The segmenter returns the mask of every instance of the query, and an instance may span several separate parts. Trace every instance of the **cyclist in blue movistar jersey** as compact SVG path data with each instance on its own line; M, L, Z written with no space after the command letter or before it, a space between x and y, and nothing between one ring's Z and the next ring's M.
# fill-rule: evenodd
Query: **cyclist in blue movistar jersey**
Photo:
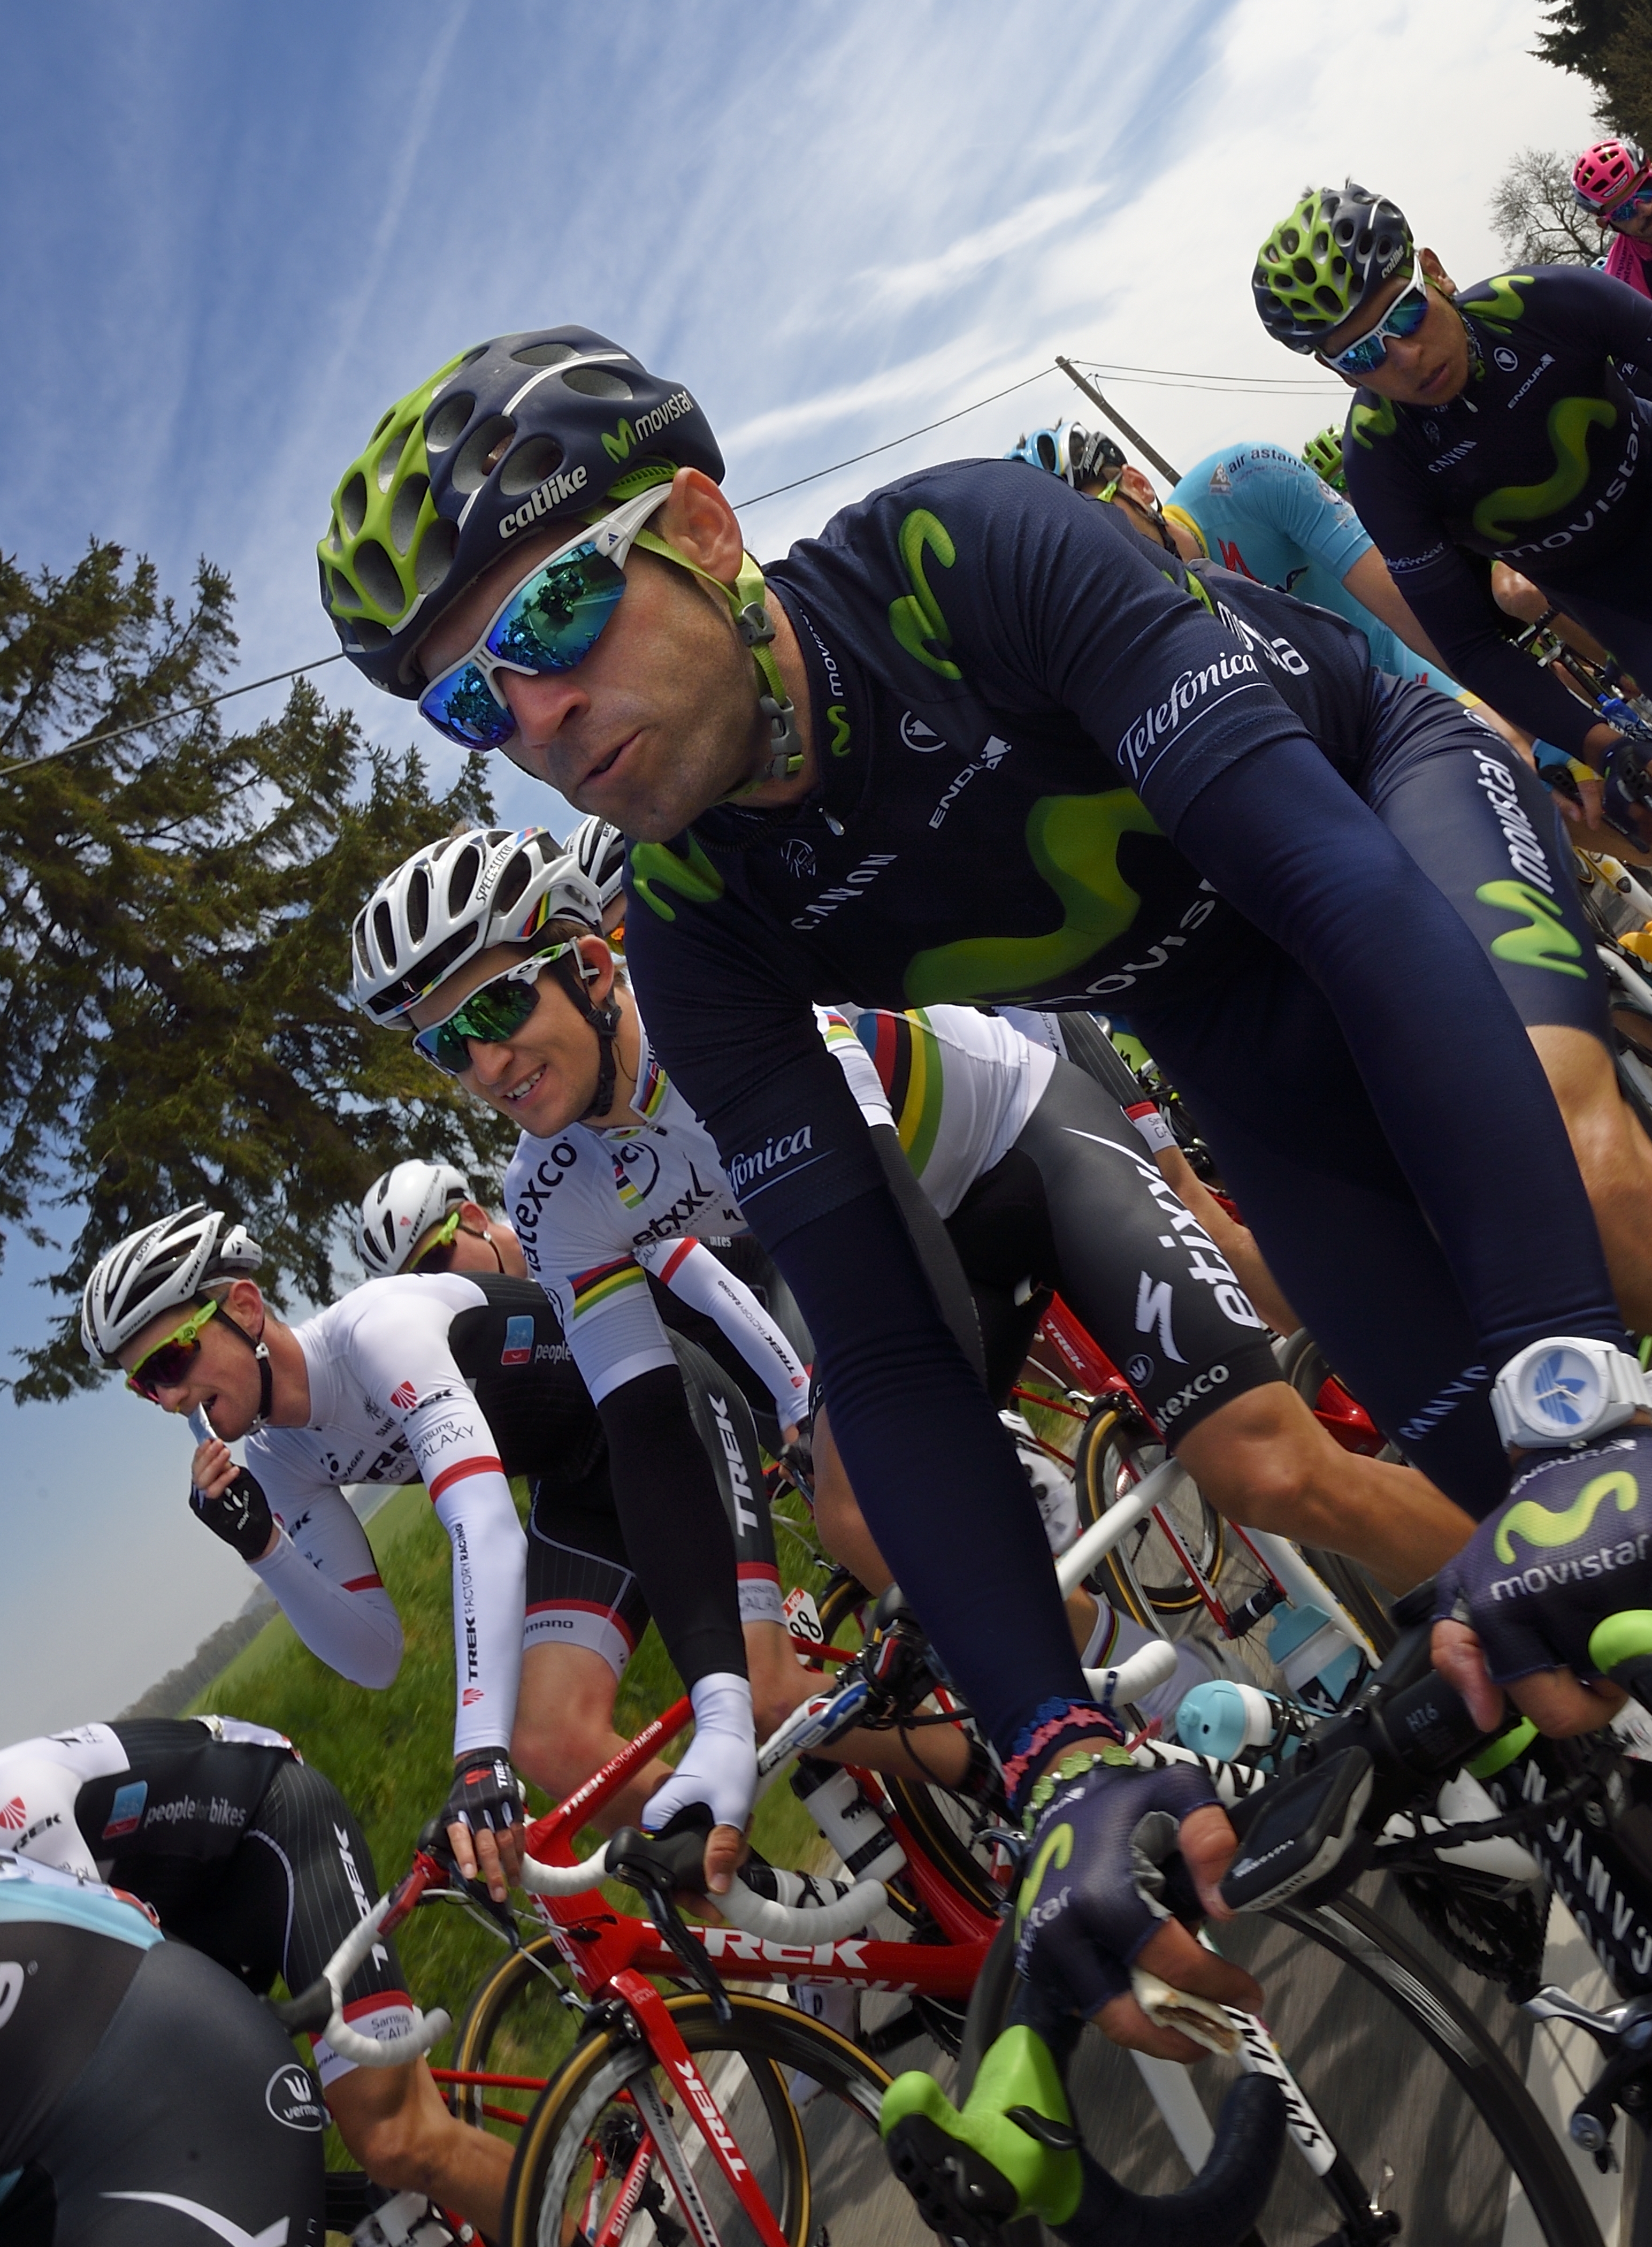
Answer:
M1638 675L1652 676L1652 442L1629 377L1652 359L1652 304L1589 270L1557 265L1505 274L1454 294L1434 253L1418 249L1398 207L1353 183L1307 191L1261 247L1252 282L1259 312L1269 332L1294 351L1314 353L1356 391L1343 443L1348 497L1386 558L1398 587L1457 677L1519 726L1597 764L1618 736L1505 642L1485 572L1469 557L1500 558L1533 580Z
M1116 994L1195 1111L1276 1275L1341 1371L1438 1484L1479 1513L1502 1503L1508 1472L1486 1394L1527 1342L1573 1335L1601 1352L1618 1390L1637 1385L1587 1201L1542 1073L1471 932L1342 776L1426 722L1474 726L1435 694L1373 674L1364 639L1342 618L1147 545L1118 516L1013 461L959 462L903 478L761 572L718 486L722 455L693 396L591 331L572 327L501 337L456 359L385 416L343 481L320 553L324 596L352 661L456 739L497 747L632 836L626 953L662 1063L710 1132L814 1332L843 1459L877 1541L1004 1762L1013 1804L1045 1842L1046 1774L1116 1813L1080 1820L1122 1892L1131 1885L1132 1804L1170 1820L1208 1905L1232 1830L1196 1784L1159 1793L1119 1766L1116 1729L1088 1701L1016 1455L940 1306L860 1112L816 1030L812 999L902 1007L981 998L1085 1008ZM1118 1970L1136 1959L1188 1988L1231 1997L1233 1970L1153 1914L1122 1916L1109 1976L1087 1987L1112 2032L1185 2059L1193 2048L1150 2029ZM1557 1613L1555 1661L1589 1659ZM553 444L561 465L520 496ZM1264 1387L1254 1433L1275 1437Z
M1576 892L1572 849L1555 816L1559 806L1524 762L1499 742L1464 731L1450 714L1437 712L1443 723L1420 726L1348 770L1348 778L1476 932L1501 983L1528 1030L1560 1107L1594 1211L1621 1308L1633 1328L1652 1328L1652 1146L1626 1103L1616 1077L1606 984ZM1186 519L1169 502L1161 509L1150 481L1115 448L1104 478L1085 475L1079 487L1114 503L1142 530L1191 563L1202 557ZM1376 670L1382 671L1383 629L1371 618L1362 626Z

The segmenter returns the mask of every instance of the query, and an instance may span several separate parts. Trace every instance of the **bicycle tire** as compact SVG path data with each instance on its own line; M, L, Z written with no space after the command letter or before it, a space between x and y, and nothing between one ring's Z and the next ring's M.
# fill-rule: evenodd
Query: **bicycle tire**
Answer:
M1494 2148L1499 2166L1486 2175L1482 2203L1497 2214L1491 2237L1501 2237L1510 2172L1519 2179L1545 2247L1601 2247L1600 2235L1560 2142L1489 2032L1433 1967L1385 1921L1358 1899L1347 1895L1311 1909L1287 1906L1266 1916L1325 1951L1382 1997L1413 2039L1420 2036L1444 2069L1491 2146L1474 2141L1465 2167ZM1182 2163L1168 2151L1162 2120L1148 2123L1162 2140L1157 2150L1148 2141L1140 2116L1156 2112L1135 2082L1129 2056L1089 2028L1080 2041L1085 2062L1069 2068L1069 2084L1092 2070L1108 2087L1099 2100L1086 2095L1083 2115L1105 2113L1114 2135L1091 2139L1096 2156L1142 2189L1163 2190L1181 2179ZM990 1953L974 1993L959 2060L958 2100L966 2097L984 2052L1005 2022L1014 1985L1013 1946L1007 1927ZM1287 2147L1278 2182L1254 2237L1278 2247L1324 2238L1328 2222L1341 2214L1323 2191L1306 2190L1314 2205L1304 2215L1305 2168ZM1441 2195L1457 2180L1430 2158L1400 2190L1414 2194L1401 2237L1437 2243L1445 2237ZM1316 2055L1282 2041L1285 2055L1323 2120L1327 2106L1348 2100L1314 2079ZM1038 2247L1042 2227L1027 2218L1004 2232L1004 2247ZM1420 2054L1403 2072L1410 2096L1417 2100L1417 2073L1428 2066ZM1290 2005L1291 1991L1276 1973L1273 1994L1282 2013ZM1441 2130L1462 2129L1443 2101L1438 2104ZM1214 2082L1222 2062L1201 2066L1200 2078Z
M973 1848L970 1834L971 1815L955 1796L943 1787L880 1774L879 1781L912 1841L941 1878L966 1903L994 1918L1002 1911L1006 1888ZM828 1643L835 1643L844 1621L866 1604L870 1595L854 1578L842 1575L828 1586L820 1604L821 1621ZM916 2007L943 2044L955 2052L959 2028L943 2010L932 2019L929 2000ZM891 1902L899 1909L899 1897L891 1895Z
M664 2000L684 2043L693 2054L727 2054L747 2079L730 2086L727 2071L703 2071L754 2173L762 2183L788 2247L814 2247L821 2230L809 2137L826 2135L816 2110L829 2098L831 2121L844 2114L866 2127L863 2151L883 2163L876 2123L889 2077L884 2070L836 2032L767 1998L731 1992L732 2022L720 2025L707 1998L685 1992ZM582 2042L542 2095L523 2128L508 2184L499 2247L565 2247L568 2195L580 2186L593 2138L609 2110L624 2116L638 2080L656 2070L652 2054L619 2025L606 2022ZM726 2247L748 2247L755 2234L713 2162L696 2164L702 2192L720 2213L717 2228ZM802 2117L787 2092L783 2070L807 2075L822 2087ZM860 2165L834 2148L831 2174L840 2187ZM757 2144L759 2108L767 2141Z
M1143 1627L1152 1630L1201 1609L1202 1598L1150 1516L1106 1555L1090 1581L1102 1595ZM1081 1434L1075 1462L1075 1487L1081 1524L1088 1528L1116 1501L1130 1481L1139 1481L1165 1454L1150 1429L1133 1413L1116 1407L1104 1407L1092 1415ZM1189 1477L1165 1506L1208 1581L1217 1582L1226 1558L1225 1525Z
M538 1968L560 1964L553 1936L545 1933L502 1958L471 1995L454 2036L452 2065L455 2071L543 2076L548 2083L564 2063L575 2034L572 2019ZM449 2104L461 2121L475 2127L487 2127L484 2104L526 2114L536 2092L459 2084L448 2086Z

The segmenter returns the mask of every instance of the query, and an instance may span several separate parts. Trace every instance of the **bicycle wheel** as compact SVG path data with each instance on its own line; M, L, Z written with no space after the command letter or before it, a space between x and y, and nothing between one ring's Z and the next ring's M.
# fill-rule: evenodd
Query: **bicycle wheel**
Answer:
M576 2035L575 2017L560 2000L558 1984L548 1977L559 1965L553 1938L547 1933L503 1957L473 1993L454 2037L452 2066L456 2070L524 2077L543 2086L565 2061ZM504 2120L508 2114L522 2122L538 2094L537 2088L460 2085L449 2086L450 2104L461 2121L480 2127L494 2122L502 2134L515 2137L515 2125Z
M1004 1907L1006 1869L998 1849L978 1838L987 1820L980 1807L940 1786L881 1775L879 1780L891 1806L901 1818L910 1839L941 1877L966 1903L995 1918ZM827 1588L818 1609L828 1643L840 1643L840 1634L867 1608L870 1597L856 1579L840 1574ZM941 2001L920 2000L914 2008L945 2048L956 2052L962 2023ZM892 1892L891 1902L902 1910L902 1899Z
M664 2001L789 2247L818 2247L829 2230L834 2247L886 2237L891 2186L876 2129L888 2075L837 2033L764 1998L732 1994L733 2023L720 2025L707 1998L685 1992ZM524 2127L508 2187L500 2247L566 2247L570 2241L594 2239L619 2211L627 2194L651 2216L660 2247L676 2247L698 2236L702 2209L724 2247L756 2247L760 2234L702 2140L681 2091L648 2051L618 2025L604 2025L582 2042L543 2095ZM805 2076L820 2089L800 2112L788 2094L788 2074Z
M1554 2247L1600 2247L1600 2236L1561 2147L1488 2025L1425 1957L1366 1904L1350 1895L1311 1910L1286 1908L1266 1919L1248 1916L1219 1930L1219 1947L1256 1973L1268 1991L1271 2031L1320 2134L1313 2165L1288 2136L1280 2170L1253 2239L1272 2247L1317 2247L1329 2237L1363 2244L1391 2236L1373 2227L1373 2207L1401 2218L1400 2237L1437 2247L1493 2247L1503 2239L1513 2192L1524 2197L1533 2236ZM1235 2066L1214 2059L1191 2072L1164 2062L1135 2060L1092 2027L1084 2030L1067 2077L1075 2117L1096 2159L1137 2191L1177 2190L1189 2173L1178 2143L1198 2147ZM991 1953L973 2000L959 2070L959 2098L1007 2016L1014 1986L1013 1950L1007 1934ZM1029 2247L1037 2232L1030 2222L1017 2235L1006 2247ZM1477 2002L1490 2008L1498 2001L1481 1989Z
M1149 1629L1201 1609L1202 1602L1179 1555L1151 1514L1127 1533L1104 1559L1092 1581L1103 1595ZM1128 1410L1106 1407L1091 1416L1081 1436L1074 1465L1080 1521L1088 1527L1165 1458L1165 1450L1144 1421ZM1159 1508L1206 1580L1215 1583L1227 1557L1224 1523L1190 1477L1183 1477Z

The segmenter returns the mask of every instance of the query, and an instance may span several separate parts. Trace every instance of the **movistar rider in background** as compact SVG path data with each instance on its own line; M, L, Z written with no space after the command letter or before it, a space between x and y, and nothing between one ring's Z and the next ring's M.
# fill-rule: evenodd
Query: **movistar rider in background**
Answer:
M626 953L661 1061L711 1133L815 1333L843 1458L877 1540L999 1752L1037 1853L1062 1830L1068 1869L1027 1926L1023 1965L1119 2037L1184 2059L1195 2047L1148 2025L1129 1991L1130 1962L1231 2003L1248 1982L1137 1895L1132 1844L1144 1825L1171 1831L1209 1909L1232 1832L1198 1777L1123 1769L1117 1728L1086 1698L1038 1520L1013 1448L939 1304L847 1084L816 1032L811 998L900 1006L980 998L1087 1008L1117 994L1199 1117L1278 1277L1348 1378L1473 1505L1495 1506L1507 1478L1485 1400L1497 1369L1530 1342L1574 1333L1597 1387L1640 1385L1558 1114L1518 1022L1464 922L1336 773L1425 690L1373 685L1364 639L1342 620L1232 576L1212 590L1105 509L1013 461L962 462L910 477L845 513L763 578L718 487L722 456L693 400L588 330L507 336L454 361L387 415L341 483L321 552L325 600L352 659L456 740L492 745L634 837ZM1402 1333L1376 1332L1397 1279L1410 1306ZM1588 1661L1561 1619L1553 1658Z
M1618 736L1506 640L1483 557L1504 559L1594 633L1635 675L1652 678L1652 435L1624 371L1652 358L1652 305L1592 270L1556 265L1505 274L1451 296L1434 253L1418 249L1399 208L1354 183L1307 191L1262 245L1252 281L1259 313L1269 332L1295 352L1314 353L1358 391L1343 441L1348 498L1384 556L1396 583L1455 676L1515 724L1597 764Z

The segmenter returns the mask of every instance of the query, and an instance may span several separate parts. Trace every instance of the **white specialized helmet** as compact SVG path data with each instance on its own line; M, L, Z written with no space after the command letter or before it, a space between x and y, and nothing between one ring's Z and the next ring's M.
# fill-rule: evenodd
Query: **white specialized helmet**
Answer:
M565 849L593 885L604 911L622 896L628 843L618 829L593 814L579 823L567 837Z
M518 830L462 830L417 852L383 880L357 917L352 932L352 991L356 1002L378 1021L389 1021L400 1015L471 958L497 944L527 942L552 918L570 917L600 932L602 903L594 884L546 829L532 827Z
M163 1313L196 1301L210 1282L252 1275L263 1262L263 1251L241 1224L230 1225L223 1213L199 1202L133 1233L98 1261L83 1290L81 1317L82 1346L89 1358L107 1365L118 1364L119 1350L147 1323Z
M358 1253L369 1277L387 1276L400 1272L411 1250L426 1232L464 1202L474 1199L468 1181L454 1165L413 1159L401 1162L373 1183L363 1199L355 1238Z

